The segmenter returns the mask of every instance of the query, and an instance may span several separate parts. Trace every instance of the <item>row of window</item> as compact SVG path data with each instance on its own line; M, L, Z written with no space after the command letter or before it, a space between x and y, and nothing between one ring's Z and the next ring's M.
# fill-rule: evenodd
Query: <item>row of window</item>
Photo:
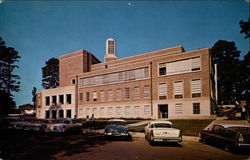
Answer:
M49 110L45 111L45 118L49 118L47 119L52 118L54 119L59 118L72 118L72 115L70 114L72 114L70 109L66 110L66 117L64 117L64 110Z
M201 90L202 92L201 84L201 80L199 79L193 79L195 80L191 80L191 90L192 98L201 97ZM178 81L174 82L174 98L176 99L183 98L184 92L184 90L183 81ZM159 98L160 100L163 99L167 99L168 94L167 91L167 83L160 83L158 87L159 94Z
M194 57L196 58L187 59L173 62L169 62L161 63L159 65L159 74L160 76L167 75L172 75L176 74L187 73L195 71L199 71L200 69L201 64L200 61L200 57Z
M150 116L151 114L151 110L150 105L144 105L143 107L139 106L135 106L133 107L129 106L121 107L107 107L107 109L105 112L105 107L100 107L99 110L96 108L86 108L85 111L85 116L93 114L95 115L106 116L106 115L111 116L124 116L122 115L129 116L133 115L136 116L142 116L142 115L146 116ZM183 114L183 103L176 103L175 106L175 114L178 115ZM193 108L193 114L200 114L200 103L193 103L192 110ZM79 115L84 115L83 112L84 112L83 108L80 108L79 111Z
M95 114L93 115L107 116L105 115L112 116L124 116L122 115L129 116L133 115L136 116L142 116L142 115L146 116L150 116L151 114L151 112L150 105L144 105L143 107L139 106L135 106L133 107L129 106L121 107L107 107L107 109L105 112L105 107L100 107L99 110L96 108L87 108L85 109L85 113L86 117L88 115ZM79 115L83 115L83 109L82 107L79 111Z
M140 97L140 87L138 86L133 88L127 87L124 89L125 95L125 97L124 98L128 100L129 99L131 99L131 90L133 89L134 92L133 99L139 99ZM100 102L104 102L105 100L105 95L106 95L108 96L106 97L108 101L112 101L113 99L113 91L111 88L110 90L106 90L107 94L105 94L105 91L103 90L102 89L99 93L99 100ZM115 90L114 91L114 96L115 100L121 100L122 98L122 91L124 91L120 88L119 88ZM143 88L144 98L149 98L150 96L150 87L149 85L145 85ZM97 101L98 99L98 93L99 92L95 91L93 92L92 93L92 99L93 101ZM86 92L86 102L90 102L90 92ZM79 93L79 101L82 102L83 102L83 93Z
M66 95L62 95L56 96L58 95L50 96L46 96L45 99L45 103L47 106L52 105L63 104L67 103L65 104L71 104L72 99L71 94L66 94ZM66 96L66 103L64 99L64 97Z
M92 86L96 86L106 84L118 83L131 81L136 80L144 79L149 77L149 67L144 67L142 68L134 69L130 70L122 71L114 73L105 74L91 77L83 78L80 79L79 84L79 88L83 88Z

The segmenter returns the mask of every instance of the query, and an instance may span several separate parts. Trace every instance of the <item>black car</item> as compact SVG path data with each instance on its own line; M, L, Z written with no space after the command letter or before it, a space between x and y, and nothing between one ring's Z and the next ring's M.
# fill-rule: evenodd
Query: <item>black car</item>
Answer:
M128 131L128 129L126 125L126 121L121 119L111 119L113 120L109 120L107 127L106 125L104 136L105 134L106 139L122 139L131 140L131 136Z
M215 124L211 130L203 130L200 134L200 141L206 143L210 143L222 147L227 151L247 151L247 153L250 149L250 126L246 125L223 124L222 124Z

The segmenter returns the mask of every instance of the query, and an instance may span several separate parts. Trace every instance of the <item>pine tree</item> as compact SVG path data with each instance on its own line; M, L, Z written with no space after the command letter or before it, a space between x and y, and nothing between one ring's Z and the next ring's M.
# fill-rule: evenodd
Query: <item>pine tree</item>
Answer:
M234 104L238 97L239 93L238 79L239 77L238 72L239 74L239 61L240 51L238 51L236 46L234 42L230 42L223 40L219 40L219 41L215 43L211 50L213 63L217 64L218 66L218 72L217 70L218 76L218 104Z
M55 58L52 58L47 61L46 61L45 65L42 69L42 85L45 89L54 88L58 87L59 85L59 60Z
M0 38L0 94L1 104L0 109L2 114L6 114L9 113L10 110L16 107L13 98L12 92L18 92L20 89L20 84L19 80L20 78L18 75L14 74L13 75L14 69L19 68L15 63L18 62L21 57L19 56L17 51L14 48L8 47L5 46L5 42L3 41L1 37Z

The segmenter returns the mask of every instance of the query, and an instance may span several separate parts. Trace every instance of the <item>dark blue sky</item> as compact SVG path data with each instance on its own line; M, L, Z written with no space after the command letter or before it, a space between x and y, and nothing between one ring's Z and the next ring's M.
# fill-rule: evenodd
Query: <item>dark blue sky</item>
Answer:
M0 35L9 47L14 47L19 53L21 57L19 64L20 68L15 71L21 76L21 91L14 94L17 105L31 103L32 96L31 91L34 86L38 88L38 92L42 90L41 83L41 69L49 58L56 57L77 50L84 49L94 53L102 62L105 52L105 40L111 37L117 40L117 51L119 58L121 58L152 51L159 50L179 45L183 45L186 51L201 48L211 48L216 41L223 40L234 41L241 52L242 56L247 53L249 46L248 42L240 32L239 21L248 19L249 11L249 2L243 0L233 1L145 1L123 1L119 2L111 1L48 1L9 1L7 0L0 3Z

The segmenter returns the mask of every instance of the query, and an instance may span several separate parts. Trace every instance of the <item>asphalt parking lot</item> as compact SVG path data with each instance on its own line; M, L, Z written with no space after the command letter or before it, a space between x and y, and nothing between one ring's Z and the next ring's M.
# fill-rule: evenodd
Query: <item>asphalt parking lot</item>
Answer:
M13 160L18 159L23 159L27 160L32 159L42 159L46 160L48 159L59 160L63 159L68 160L82 160L89 159L94 160L107 159L111 160L115 159L124 160L136 160L140 159L145 160L164 160L168 159L179 160L250 160L250 156L247 154L236 154L228 152L216 147L200 143L195 139L189 139L179 144L167 144L169 145L159 144L151 147L144 138L135 134L134 133L132 141L106 141L101 134L94 132L90 132L83 134L73 134L69 135L59 134L49 134L29 132L0 132L0 149L1 153L0 158Z

